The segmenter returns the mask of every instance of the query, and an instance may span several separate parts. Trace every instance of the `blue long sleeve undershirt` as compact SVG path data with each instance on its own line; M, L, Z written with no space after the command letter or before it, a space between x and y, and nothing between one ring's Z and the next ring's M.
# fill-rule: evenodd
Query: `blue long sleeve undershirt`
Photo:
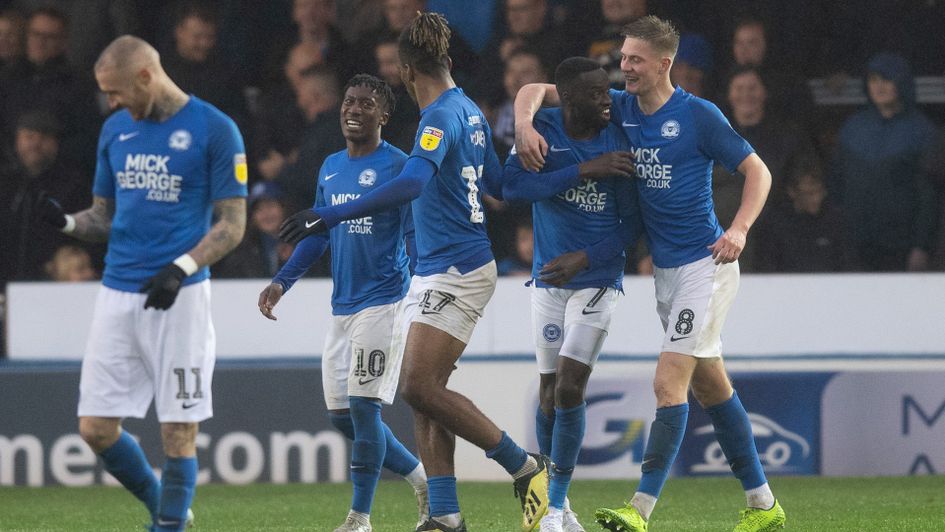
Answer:
M507 164L504 168L502 183L502 190L505 200L509 202L533 202L551 198L558 194L581 184L581 179L579 175L579 165L576 164L553 171L544 173L534 173L512 165Z
M290 257L272 280L272 282L281 284L285 293L294 285L323 254L329 244L329 234L320 234L311 236L302 240L297 244Z

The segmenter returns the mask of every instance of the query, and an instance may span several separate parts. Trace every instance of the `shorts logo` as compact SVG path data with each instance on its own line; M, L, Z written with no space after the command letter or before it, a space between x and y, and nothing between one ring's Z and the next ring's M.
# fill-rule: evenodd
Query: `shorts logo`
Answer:
M558 325L553 323L549 323L544 326L542 332L544 339L548 342L554 342L561 338L561 329Z
M431 289L424 291L419 301L419 306L423 315L440 313L442 309L456 300L455 296L449 293Z
M355 350L355 366L353 370L353 376L360 377L358 381L359 385L364 385L378 378L384 374L386 363L386 355L381 349L372 350L366 357L363 349L360 348Z
M247 163L245 154L242 153L234 155L234 166L235 178L238 183L243 185L247 184L248 178L248 174Z
M434 127L427 126L422 130L419 143L421 148L426 151L433 151L438 148L444 134L442 130Z
M661 129L661 136L667 139L673 139L678 137L680 133L680 125L678 121L674 120L668 120L662 124Z
M597 304L607 292L607 288L600 288L582 310L582 315L586 315L595 314L602 312L602 310L594 310L594 308Z
M366 169L360 173L358 180L359 185L363 187L370 187L374 185L376 181L377 177L376 171L372 169Z
M169 138L169 147L174 150L179 151L186 151L190 146L192 142L192 136L188 131L180 129L182 130L177 130L172 133Z

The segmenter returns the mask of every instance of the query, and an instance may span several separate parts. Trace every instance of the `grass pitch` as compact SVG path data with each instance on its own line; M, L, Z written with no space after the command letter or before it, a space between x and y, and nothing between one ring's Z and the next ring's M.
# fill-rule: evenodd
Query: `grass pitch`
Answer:
M811 477L773 478L772 486L787 514L787 530L820 532L845 531L945 531L945 476L833 479ZM211 486L199 486L193 506L196 516L195 532L228 531L332 531L344 519L350 502L350 484ZM140 531L148 520L142 506L120 487L58 488L0 488L0 531ZM739 484L733 478L672 479L668 482L649 527L653 532L710 531L732 531L744 501ZM513 497L511 483L467 483L459 483L459 497L469 529L473 532L517 532L520 518L518 503ZM403 481L381 481L371 520L377 532L412 532L416 518L416 507L411 488ZM616 506L629 497L636 481L574 481L571 491L572 505L588 531L600 530L591 516L598 505Z

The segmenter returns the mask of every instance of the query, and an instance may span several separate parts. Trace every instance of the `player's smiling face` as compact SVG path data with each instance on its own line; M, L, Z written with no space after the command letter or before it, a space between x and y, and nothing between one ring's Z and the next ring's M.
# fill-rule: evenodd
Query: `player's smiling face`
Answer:
M629 37L624 40L621 50L621 70L625 79L627 92L633 94L646 93L657 85L661 76L668 74L670 59L659 54L650 43L640 39Z
M344 138L352 142L366 142L379 136L380 127L387 123L389 116L375 92L368 86L354 86L347 89L341 105L341 126Z
M134 120L140 120L149 115L153 106L153 98L148 90L146 80L140 79L141 75L131 77L123 75L114 68L103 68L95 71L96 79L100 89L106 96L109 108L113 111L123 108L127 109Z
M574 94L570 101L570 106L576 119L586 124L591 125L599 129L607 126L610 119L611 113L611 99L608 91L609 87L609 80L605 71L601 69L580 74L572 90Z

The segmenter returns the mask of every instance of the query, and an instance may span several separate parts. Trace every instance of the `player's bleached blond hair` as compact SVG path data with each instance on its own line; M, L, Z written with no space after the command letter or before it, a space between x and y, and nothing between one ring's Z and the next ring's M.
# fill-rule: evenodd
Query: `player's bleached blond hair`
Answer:
M146 67L160 66L160 56L156 49L143 39L132 35L123 35L113 40L100 54L94 66L96 71L108 68L124 72Z
M424 74L433 74L439 71L449 71L449 40L452 34L447 21L441 14L429 12L418 12L417 16L405 27L398 40L399 50L402 60Z
M679 32L671 22L652 15L640 18L626 25L621 33L622 37L639 39L648 43L658 52L674 58L679 46L680 36Z

